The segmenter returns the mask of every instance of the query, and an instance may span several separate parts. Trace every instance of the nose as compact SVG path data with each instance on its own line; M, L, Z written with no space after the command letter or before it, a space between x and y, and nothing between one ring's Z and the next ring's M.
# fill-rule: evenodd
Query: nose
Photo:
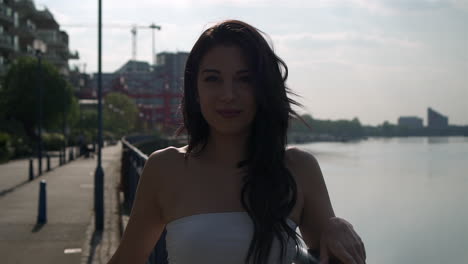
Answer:
M227 102L232 101L235 97L235 82L233 81L225 81L223 85L220 99L225 102Z

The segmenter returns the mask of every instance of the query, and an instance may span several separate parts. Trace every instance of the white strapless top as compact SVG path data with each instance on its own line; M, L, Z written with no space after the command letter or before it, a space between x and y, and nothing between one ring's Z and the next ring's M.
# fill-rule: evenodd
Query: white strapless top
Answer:
M205 213L188 216L177 219L166 224L166 246L169 264L243 264L253 235L253 223L247 212L224 212L222 213ZM285 257L282 262L278 262L281 250L279 241L275 236L269 258L269 263L291 264L296 256L296 248L293 239L290 237L286 246ZM295 231L298 225L292 220L288 218L287 221Z

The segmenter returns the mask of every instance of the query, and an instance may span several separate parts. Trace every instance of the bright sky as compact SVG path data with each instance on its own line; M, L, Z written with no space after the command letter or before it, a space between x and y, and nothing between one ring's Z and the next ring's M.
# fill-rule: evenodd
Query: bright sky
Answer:
M427 121L426 111L429 106L449 116L449 124L468 125L468 0L289 0L285 1L259 0L132 0L103 0L103 24L148 25L153 22L161 26L162 30L156 33L156 52L167 51L189 51L202 31L214 23L224 19L239 19L251 24L269 35L277 54L284 59L289 68L288 86L303 97L295 99L305 105L305 111L320 119L359 118L363 124L381 124L385 119L395 124L399 116L416 115ZM66 1L60 0L35 0L38 7L47 6L70 36L70 49L80 51L80 61L70 61L70 65L87 63L86 72L97 72L97 30L92 28L68 28L64 25L79 24L92 25L97 23L97 0ZM105 28L103 32L103 72L112 72L131 58L132 49L130 28ZM138 46L137 59L151 62L151 30L138 30Z

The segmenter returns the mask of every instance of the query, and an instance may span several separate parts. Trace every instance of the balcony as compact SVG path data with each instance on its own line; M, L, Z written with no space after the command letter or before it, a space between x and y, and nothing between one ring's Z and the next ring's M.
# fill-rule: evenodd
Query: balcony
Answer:
M0 50L6 51L8 52L15 51L15 47L12 36L8 35L4 33L0 34Z
M44 55L44 59L48 61L53 64L63 64L67 62L63 57L57 54L53 53L47 53Z
M68 57L70 59L76 59L74 60L80 59L78 51L72 52L70 50Z
M36 8L33 0L14 0L12 4L15 8L15 9L23 11L36 11Z
M23 38L29 39L33 39L37 37L36 30L32 27L24 24L17 27L15 31L17 35L21 36Z
M8 6L2 3L0 3L0 22L5 22L10 24L14 24L14 18L12 9Z
M61 36L58 30L44 30L42 29L37 31L37 33L38 37L42 40L49 46L57 48L67 48L68 50L68 44Z

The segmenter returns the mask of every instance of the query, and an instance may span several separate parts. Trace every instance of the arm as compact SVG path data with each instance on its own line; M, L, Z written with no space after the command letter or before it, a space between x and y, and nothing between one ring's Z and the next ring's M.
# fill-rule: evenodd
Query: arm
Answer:
M289 162L290 161L293 172L300 179L298 183L303 186L304 200L303 210L301 216L301 223L299 227L305 242L308 248L317 249L319 248L320 236L329 219L335 216L328 193L319 164L313 155L297 148L288 149L290 156Z
M300 228L304 241L314 254L320 253L321 263L336 263L337 258L342 263L348 264L355 263L359 264L365 263L366 256L363 242L354 230L351 224L345 220L335 216L319 164L312 154L295 148L291 149L295 171L299 178L304 190L304 203ZM329 259L333 256L335 258Z
M157 193L161 180L163 164L167 158L167 151L163 150L159 150L151 154L144 166L137 188L134 202L128 223L118 247L108 264L133 263L145 263L148 257L164 230L165 224L162 218L161 209L158 198Z

